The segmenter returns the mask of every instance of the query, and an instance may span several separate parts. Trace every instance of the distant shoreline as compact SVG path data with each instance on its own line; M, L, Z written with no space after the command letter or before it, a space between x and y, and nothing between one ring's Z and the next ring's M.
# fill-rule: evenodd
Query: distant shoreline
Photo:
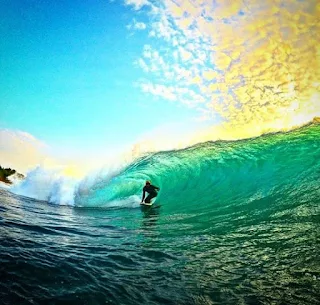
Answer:
M12 184L12 183L9 179L0 177L0 182L7 184Z

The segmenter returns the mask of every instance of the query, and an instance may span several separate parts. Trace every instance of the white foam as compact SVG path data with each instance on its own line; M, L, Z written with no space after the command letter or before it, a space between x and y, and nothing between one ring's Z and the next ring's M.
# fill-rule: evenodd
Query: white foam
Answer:
M87 206L87 195L91 194L92 190L97 187L108 184L110 180L118 175L120 167L107 168L103 168L96 172L88 175L82 179L78 179L65 176L61 170L62 169L47 169L39 166L29 172L28 172L25 179L16 183L10 187L10 191L20 195L46 201L50 203L61 205L72 205ZM98 200L95 206L108 207L128 207L130 208L139 206L139 200L138 196L134 195L119 199L114 199L110 200L111 198L106 195Z
M76 179L71 178L63 176L58 170L49 170L38 167L29 172L24 180L11 187L11 191L17 194L22 195L40 200L44 200L54 204L69 205L74 205L74 196L75 188L78 182Z
M105 204L104 207L113 208L135 208L140 206L140 199L137 195L133 195L126 198L110 201Z

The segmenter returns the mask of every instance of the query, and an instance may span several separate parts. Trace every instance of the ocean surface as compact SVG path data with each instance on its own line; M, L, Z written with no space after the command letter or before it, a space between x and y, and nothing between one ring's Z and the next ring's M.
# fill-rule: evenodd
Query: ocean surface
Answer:
M232 142L224 141L202 143L185 149L148 154L115 171L102 172L94 177L89 177L76 184L43 178L39 172L12 189L0 189L0 304L202 304L320 304L320 125L312 124L290 132L265 135L257 138ZM153 207L140 208L141 190L147 178L162 189Z

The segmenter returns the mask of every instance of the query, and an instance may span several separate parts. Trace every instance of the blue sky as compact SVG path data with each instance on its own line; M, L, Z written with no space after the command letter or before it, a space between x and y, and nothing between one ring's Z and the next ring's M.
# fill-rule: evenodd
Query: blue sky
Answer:
M0 158L13 168L17 162L33 165L40 161L38 150L44 147L55 155L72 157L77 154L93 160L134 145L153 147L144 141L164 142L170 139L176 144L183 138L191 143L219 139L235 139L259 135L265 132L285 130L307 122L313 117L319 115L320 77L319 25L320 7L317 0L303 1L252 1L245 6L241 0L230 1L114 0L77 1L5 0L0 2L0 100L1 104L0 123ZM202 130L195 136L190 134L196 130Z
M129 30L137 12L130 6L125 6L122 2L94 1L2 1L0 9L1 29L1 87L0 96L2 107L0 122L2 128L17 129L27 132L51 146L64 146L74 150L103 149L134 142L146 131L166 122L185 120L188 116L192 115L192 110L178 104L170 103L142 92L134 83L145 74L135 62L139 57L144 45L149 38L146 32ZM147 16L138 16L141 20Z

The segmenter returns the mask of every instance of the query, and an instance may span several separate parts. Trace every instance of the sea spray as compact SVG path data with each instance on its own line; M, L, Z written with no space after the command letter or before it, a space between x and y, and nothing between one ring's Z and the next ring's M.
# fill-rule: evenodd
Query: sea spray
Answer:
M74 191L78 181L77 179L68 177L63 175L59 170L55 169L45 169L39 166L27 173L26 178L19 183L15 184L11 189L11 191L17 194L46 201L50 203L64 205L74 205Z

